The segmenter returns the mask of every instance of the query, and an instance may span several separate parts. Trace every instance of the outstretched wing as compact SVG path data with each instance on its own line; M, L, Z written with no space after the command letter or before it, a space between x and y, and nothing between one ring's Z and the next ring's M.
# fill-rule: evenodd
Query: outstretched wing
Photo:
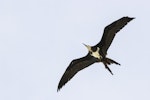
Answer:
M57 91L61 89L75 74L81 70L96 62L96 59L88 54L88 55L82 58L76 59L71 62L69 66L66 70L61 79L58 85L58 87Z
M123 17L118 20L105 27L103 35L101 41L95 46L97 46L101 48L104 55L108 54L107 53L107 51L113 40L117 32L118 32L129 22L135 18L125 17Z

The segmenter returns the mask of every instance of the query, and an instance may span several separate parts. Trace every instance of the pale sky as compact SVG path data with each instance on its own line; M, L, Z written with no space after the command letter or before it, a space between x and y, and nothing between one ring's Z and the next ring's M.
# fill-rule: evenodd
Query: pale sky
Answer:
M150 0L75 0L1 0L0 3L0 100L150 100L150 58L149 60L150 52L150 34L149 30L150 16ZM90 45L95 45L100 41L104 27L123 16L135 17L136 18L121 30L116 36L110 48L109 48L107 56L122 64L121 66L111 65L110 68L114 74L113 76L107 71L101 63L94 64L86 69L80 72L58 92L57 91L58 82L71 61L76 58L84 57L87 53L87 49L81 44L84 43Z

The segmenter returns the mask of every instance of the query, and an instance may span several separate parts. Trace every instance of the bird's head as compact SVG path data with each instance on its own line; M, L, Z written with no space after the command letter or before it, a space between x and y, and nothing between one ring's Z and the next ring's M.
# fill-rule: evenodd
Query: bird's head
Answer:
M87 45L83 43L83 45L87 48L89 52L92 52L92 50L91 46Z

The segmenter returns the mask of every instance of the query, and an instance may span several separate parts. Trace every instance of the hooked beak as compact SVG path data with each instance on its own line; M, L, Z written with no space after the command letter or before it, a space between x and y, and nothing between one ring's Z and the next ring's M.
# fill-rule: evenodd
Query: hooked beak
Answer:
M87 45L83 43L83 45L87 47Z
M90 46L83 43L83 45L89 50L87 51L91 51L91 47Z

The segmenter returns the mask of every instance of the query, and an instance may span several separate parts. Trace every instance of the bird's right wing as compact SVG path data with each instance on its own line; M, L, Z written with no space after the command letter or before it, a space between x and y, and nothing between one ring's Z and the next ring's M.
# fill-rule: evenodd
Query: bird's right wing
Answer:
M58 85L58 87L57 91L61 89L75 74L81 70L96 62L96 59L88 54L87 56L77 59L73 60L68 67L62 77Z

